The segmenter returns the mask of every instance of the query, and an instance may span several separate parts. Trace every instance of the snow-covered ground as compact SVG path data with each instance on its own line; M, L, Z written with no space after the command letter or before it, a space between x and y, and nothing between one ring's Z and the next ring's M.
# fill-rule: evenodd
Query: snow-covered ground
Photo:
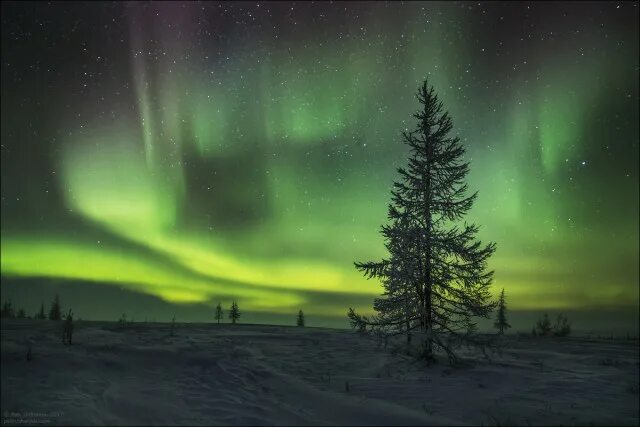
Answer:
M116 323L82 322L76 326L73 346L61 345L61 323L29 320L1 321L1 407L3 424L22 422L70 425L140 424L149 425L466 425L638 425L639 341L602 341L573 338L565 339L506 336L504 350L487 361L478 355L463 367L453 368L444 363L426 367L402 355L379 349L375 341L344 330L253 325L177 324L172 338L169 324L134 324L122 329ZM26 358L28 341L32 343L32 360Z

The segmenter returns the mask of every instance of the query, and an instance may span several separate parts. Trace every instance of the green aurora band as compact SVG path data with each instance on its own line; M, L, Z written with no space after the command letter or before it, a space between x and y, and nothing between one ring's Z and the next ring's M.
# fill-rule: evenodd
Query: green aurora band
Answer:
M3 173L3 203L1 269L3 277L43 277L93 281L150 294L173 303L214 303L235 297L245 310L288 313L302 308L306 314L345 315L342 295L356 295L365 313L382 287L358 275L351 262L385 256L378 227L385 222L391 183L408 152L400 143L400 131L413 126L414 91L427 75L448 108L471 161L470 187L480 193L469 219L481 225L481 238L499 243L490 267L495 269L495 294L504 286L513 310L638 306L638 44L613 30L618 14L610 18L608 38L585 18L582 25L595 28L575 34L561 22L537 20L535 34L571 34L570 43L559 36L538 37L486 35L486 26L502 26L498 5L469 3L340 4L290 8L282 4L238 5L233 13L248 20L247 31L229 24L219 4L129 3L118 12L125 28L120 55L105 48L101 56L119 58L127 65L131 104L111 115L94 114L90 96L71 98L80 116L57 117L68 132L59 133L55 151L40 143L54 170L51 186L58 186L66 219L34 227L20 223L8 181L20 177ZM583 6L535 4L538 16ZM333 294L333 305L316 305L308 296L309 291ZM528 16L528 5L510 5L507 13ZM14 117L3 101L2 128ZM8 130L2 137L3 148L17 143ZM72 233L74 221L97 232ZM249 8L257 22L245 15Z

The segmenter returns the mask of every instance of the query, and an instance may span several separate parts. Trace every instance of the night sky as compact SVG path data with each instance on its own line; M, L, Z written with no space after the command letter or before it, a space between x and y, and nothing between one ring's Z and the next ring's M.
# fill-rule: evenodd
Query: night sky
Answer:
M379 226L384 223L395 169L406 162L408 151L401 143L400 131L413 128L417 86L427 76L452 116L471 165L468 187L480 193L468 219L481 225L480 239L498 243L489 267L495 269L494 295L504 286L512 313L560 310L589 312L638 313L639 127L639 35L638 2L390 3L377 2L255 3L16 3L2 2L1 225L2 296L33 312L55 287L83 318L115 316L127 301L136 301L133 314L142 319L153 304L163 304L157 317L198 306L199 320L211 320L218 300L227 307L234 298L255 322L272 315L293 316L302 308L313 325L345 323L348 306L368 313L382 286L358 274L352 264L385 256Z

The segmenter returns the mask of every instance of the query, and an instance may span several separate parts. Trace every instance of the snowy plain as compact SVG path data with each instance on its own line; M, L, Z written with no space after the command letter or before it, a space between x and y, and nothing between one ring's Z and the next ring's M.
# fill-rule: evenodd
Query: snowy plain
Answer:
M42 320L1 320L1 407L3 424L76 425L638 425L639 341L517 336L504 336L501 349L488 360L471 349L463 350L464 364L454 368L443 362L428 367L375 341L348 330L259 325L176 324L173 337L168 323L136 323L122 326L114 322L78 322L71 347L61 343L61 324ZM32 349L30 361L26 356L29 345Z

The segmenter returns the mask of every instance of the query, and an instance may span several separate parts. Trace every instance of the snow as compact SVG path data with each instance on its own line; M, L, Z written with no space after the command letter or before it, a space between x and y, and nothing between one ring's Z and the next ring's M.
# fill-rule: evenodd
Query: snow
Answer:
M76 325L72 346L61 345L62 322L2 319L1 381L3 425L22 420L58 425L426 425L638 425L638 395L639 349L637 340L608 341L579 338L503 337L503 350L487 360L469 349L462 367L449 367L445 362L427 367L401 354L379 348L375 341L346 330L256 325L176 324L173 338L168 323L136 323L123 328L114 323L83 321ZM33 360L26 361L27 343L32 342Z

